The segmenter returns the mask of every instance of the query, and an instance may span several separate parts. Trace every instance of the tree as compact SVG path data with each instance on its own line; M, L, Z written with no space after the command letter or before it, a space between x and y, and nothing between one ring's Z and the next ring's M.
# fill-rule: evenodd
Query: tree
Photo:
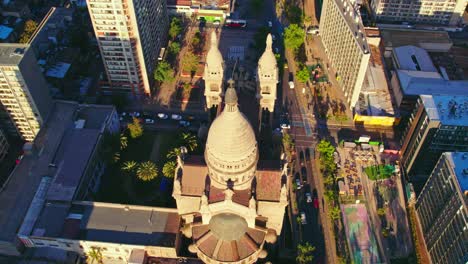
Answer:
M331 176L324 176L324 184L328 186L329 186L333 185L334 181L334 178Z
M333 153L335 152L335 148L333 147L329 141L325 140L321 140L317 146L317 151L322 155L323 155L328 158L333 158Z
M263 4L263 0L253 0L251 3L252 7L255 12L257 12L261 10Z
M89 258L91 262L92 263L96 262L95 261L100 264L104 263L103 262L103 258L102 253L100 248L96 247L92 247L90 251L87 254L87 258Z
M171 21L169 31L169 35L171 39L175 39L182 31L182 24L180 19L176 17L173 17Z
M308 68L304 66L302 69L296 72L296 77L299 82L306 83L310 78L310 74Z
M33 20L30 19L25 22L23 33L20 36L19 43L28 43L32 35L37 28L38 24Z
M173 178L175 176L176 166L177 168L177 163L174 161L169 161L165 163L163 167L162 172L164 176L165 177L169 178Z
M201 37L202 37L200 32L198 30L194 35L192 39L192 46L195 50L197 48L201 41Z
M140 164L137 169L137 176L140 180L145 181L150 181L157 177L158 169L156 165L156 164L151 161L147 161Z
M303 12L301 8L295 5L288 5L288 7L286 9L286 14L287 18L291 24L302 24L303 20Z
M142 136L143 134L143 128L141 124L139 119L135 117L133 117L133 122L127 125L128 129L129 129L130 137L134 139Z
M124 162L124 163L122 167L122 170L129 172L132 171L137 168L138 164L136 161L128 161Z
M310 244L311 243L306 242L304 243L298 244L297 248L298 252L298 254L296 258L296 262L300 264L307 264L312 263L313 257L312 253L315 251L315 247Z
M171 42L168 47L168 53L172 56L174 56L180 52L181 48L180 44L177 42Z
M305 16L304 19L304 21L303 21L306 26L310 25L310 24L312 21L312 17L310 16Z
M198 142L196 136L190 133L182 133L181 136L181 141L183 146L184 146L191 151L195 150L198 145Z
M335 192L331 190L325 190L324 193L324 195L327 201L330 201L328 202L336 200L337 197L336 196Z
M179 148L175 148L171 150L166 154L166 158L170 159L175 158L180 155L181 155L181 149Z
M341 211L339 207L338 206L334 206L334 208L333 206L329 212L329 215L332 220L335 221L340 219L341 217Z
M174 80L174 71L170 64L169 63L165 61L162 61L158 63L154 72L154 79L159 82L170 81Z
M296 24L292 24L285 30L284 37L285 47L294 51L295 51L304 43L304 39L305 35L304 30Z
M199 63L199 57L192 52L191 51L187 51L184 56L183 60L182 61L182 70L186 72L194 72L197 70Z
M378 208L377 211L377 215L383 217L381 216L385 216L386 212L386 209L384 208Z

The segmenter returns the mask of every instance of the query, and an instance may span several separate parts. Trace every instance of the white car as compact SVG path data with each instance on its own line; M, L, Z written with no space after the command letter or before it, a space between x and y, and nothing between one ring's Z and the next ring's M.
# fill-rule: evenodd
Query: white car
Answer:
M268 21L268 27L272 28L271 27L273 26L271 21Z
M290 89L294 89L295 87L294 82L292 81L290 81L288 82L289 86Z
M176 120L182 120L182 116L177 114L172 114L171 117L171 119Z
M305 193L307 203L311 203L312 202L312 198L311 193L307 192L308 193Z
M145 119L145 123L148 124L153 124L156 122L152 119Z
M158 118L163 119L167 119L168 117L168 115L164 113L159 113L157 114Z
M134 112L132 116L135 117L139 117L140 115L140 113L138 112Z
M301 219L301 222L303 225L307 224L306 216L305 212L301 212L301 217L300 215Z

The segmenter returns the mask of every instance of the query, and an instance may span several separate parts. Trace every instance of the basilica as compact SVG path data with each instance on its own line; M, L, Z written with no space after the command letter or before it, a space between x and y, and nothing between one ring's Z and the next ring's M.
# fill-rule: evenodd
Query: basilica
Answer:
M223 89L224 79L224 66L223 59L218 47L216 34L212 32L210 49L207 55L204 74L206 103L208 107L216 106L223 107L210 126L203 156L184 154L178 157L178 165L174 179L173 196L177 203L178 212L183 222L181 232L191 241L188 250L198 256L204 263L253 263L268 256L267 248L273 248L282 229L285 209L288 204L288 189L286 177L286 166L279 160L273 161L260 159L256 134L250 123L238 106L238 93L232 80L228 81L227 89ZM278 70L272 48L272 39L268 34L266 49L259 61L257 72L257 97L261 110L273 111L276 98L276 87L278 80Z

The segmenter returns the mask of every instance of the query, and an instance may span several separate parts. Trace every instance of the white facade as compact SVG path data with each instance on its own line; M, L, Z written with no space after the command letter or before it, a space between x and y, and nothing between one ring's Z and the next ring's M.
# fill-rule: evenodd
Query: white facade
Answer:
M160 51L166 40L168 24L165 1L159 0L152 1L132 0L88 0L88 8L99 47L107 75L111 91L124 92L130 92L136 95L150 95L153 76L153 71Z
M371 7L372 11L376 17L380 20L424 23L428 24L459 25L463 22L463 14L468 2L467 0L429 0L411 1L389 0L372 0Z
M337 74L336 78L338 81L350 107L354 107L359 97L369 60L370 54L363 26L359 12L352 3L347 0L325 0L323 4L320 25L321 39L328 57ZM331 79L336 76L330 76Z

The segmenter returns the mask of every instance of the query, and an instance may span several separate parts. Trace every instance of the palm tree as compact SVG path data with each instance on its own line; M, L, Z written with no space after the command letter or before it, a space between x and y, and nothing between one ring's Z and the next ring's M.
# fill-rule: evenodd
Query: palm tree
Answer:
M329 215L332 220L335 221L340 219L341 217L341 211L339 207L335 206L334 208L333 206L329 212Z
M175 148L171 150L166 154L166 157L169 159L175 158L180 155L182 154L180 153L182 153L180 148Z
M126 134L121 133L120 136L120 148L121 150L125 149L128 145L128 140L127 136L124 135Z
M298 251L298 254L296 258L296 262L300 264L306 264L311 263L313 259L313 255L311 254L315 251L315 247L310 244L307 241L306 243L300 244L299 243L297 247Z
M175 176L175 172L177 165L178 164L174 161L169 161L165 163L162 170L163 175L168 178L173 178Z
M181 138L184 145L191 151L193 151L198 145L197 139L195 135L188 133L182 133Z
M127 161L123 164L122 169L123 170L129 172L135 169L137 166L138 165L136 161Z
M140 164L137 169L137 176L140 180L145 181L150 181L157 177L158 171L156 164L151 161L147 161Z
M102 253L100 248L96 247L92 247L90 251L87 254L87 258L89 258L92 264L93 263L96 261L96 262L102 264L103 262L103 258Z

